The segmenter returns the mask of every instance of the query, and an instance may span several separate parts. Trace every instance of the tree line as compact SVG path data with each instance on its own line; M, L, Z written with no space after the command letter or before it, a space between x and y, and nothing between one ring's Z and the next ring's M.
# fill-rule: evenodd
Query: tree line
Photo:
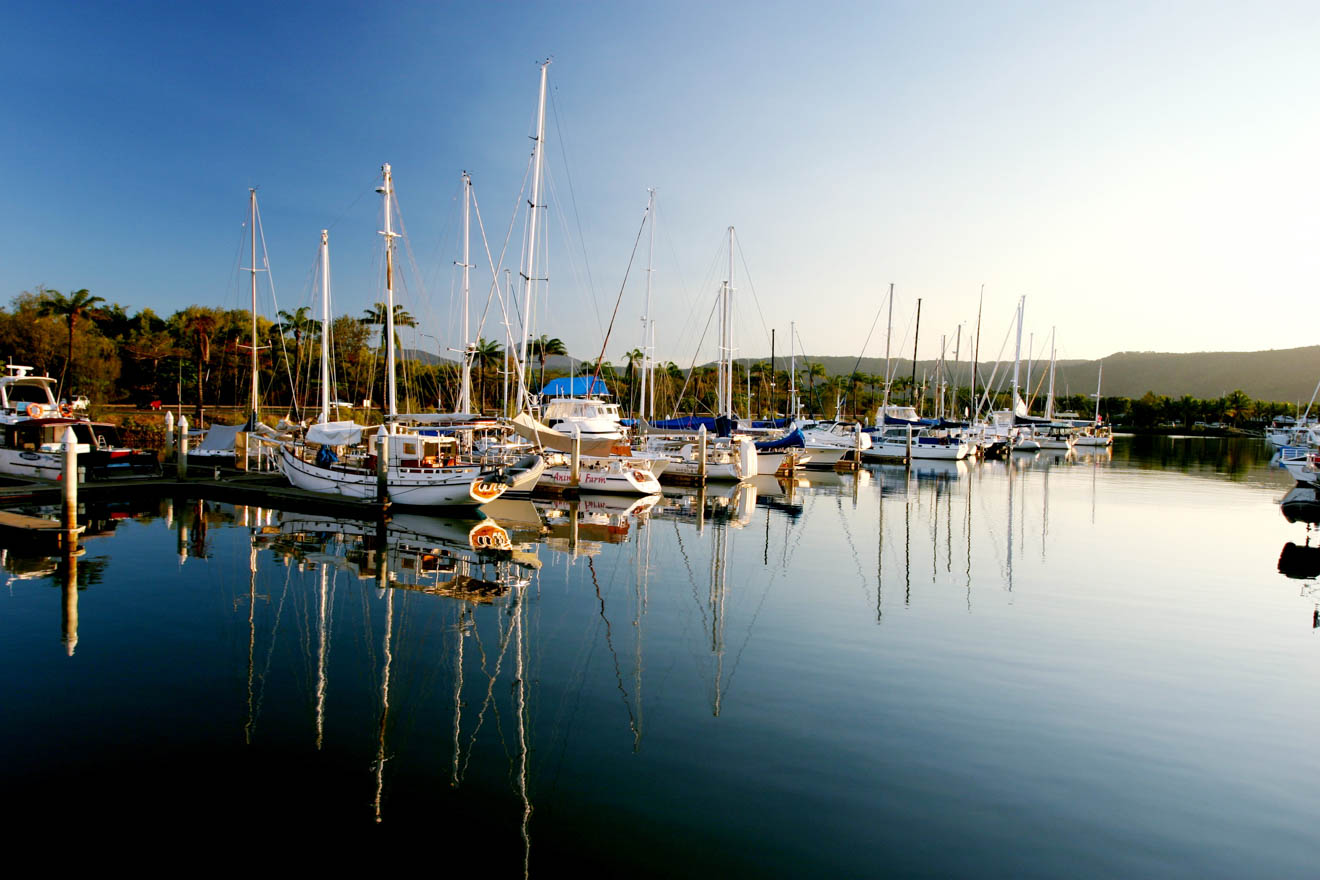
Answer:
M34 367L37 373L57 377L60 397L85 394L99 403L180 404L201 415L206 406L242 406L248 399L251 377L251 312L192 305L163 318L147 307L134 314L83 289L68 293L42 288L19 294L0 314L0 350L9 361ZM283 408L296 418L319 406L321 324L305 306L272 319L257 316L258 378L264 408ZM1105 397L1100 407L1107 420L1140 428L1192 427L1198 422L1245 426L1296 413L1293 403L1254 400L1239 389L1221 398L1169 397L1150 392L1139 398ZM384 396L385 306L377 304L360 315L340 315L331 322L331 398L361 408L379 408ZM885 376L866 372L832 375L817 361L796 365L797 390L804 414L871 419L884 398ZM716 413L718 369L713 363L684 369L671 361L656 364L653 383L656 415ZM733 366L734 408L739 414L766 417L787 413L791 373L783 359L736 361ZM400 407L406 410L456 409L460 368L452 361L431 362L400 356ZM916 405L923 414L958 418L976 409L969 387L949 388L895 376L889 390L890 402ZM505 380L516 389L502 344L483 337L473 345L473 406L485 412L501 411ZM601 375L629 415L636 412L640 398L643 352L632 348L619 363L584 361L578 375ZM534 390L567 371L547 369L547 359L568 354L561 339L544 335L528 340L527 385ZM1065 395L1056 400L1055 410L1094 414L1094 400L1086 395ZM1007 394L976 389L983 409L1008 407ZM396 304L395 328L415 327L415 319ZM1044 401L1032 400L1032 411L1039 415Z

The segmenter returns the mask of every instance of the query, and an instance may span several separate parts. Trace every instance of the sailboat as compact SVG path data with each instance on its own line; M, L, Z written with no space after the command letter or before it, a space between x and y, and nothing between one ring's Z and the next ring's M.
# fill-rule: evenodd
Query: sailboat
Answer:
M1097 383L1097 390L1095 394L1096 404L1095 423L1074 437L1074 448L1106 448L1111 446L1113 441L1112 430L1109 426L1102 425L1102 417L1100 413L1100 392L1103 370L1103 362L1101 362L1098 372Z
M329 327L328 231L321 232L322 317L323 325L321 357L321 411L318 421L307 429L303 442L280 444L280 469L293 486L309 491L363 501L379 498L378 455L386 456L384 488L390 503L419 507L442 506L474 506L490 502L505 492L509 482L501 467L489 467L463 458L457 439L451 436L428 436L402 429L398 423L394 344L394 295L393 284L392 177L389 163L382 166L383 185L377 189L384 197L384 232L386 243L386 421L364 445L369 429L350 421L330 421L330 397L328 335L324 330Z

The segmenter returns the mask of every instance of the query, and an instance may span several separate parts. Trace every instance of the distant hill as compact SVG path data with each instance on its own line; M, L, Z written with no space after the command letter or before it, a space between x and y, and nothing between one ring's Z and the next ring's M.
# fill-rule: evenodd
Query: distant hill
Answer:
M1310 398L1320 377L1320 345L1300 348L1251 352L1205 352L1191 353L1119 352L1103 359L1103 395L1137 398L1149 391L1172 397L1216 398L1239 388L1255 399L1278 401L1301 401L1304 405ZM1056 364L1056 394L1094 394L1099 361L1068 360ZM865 373L884 374L883 358L863 358L858 367L856 357L808 356L798 360L822 363L830 375L848 374L856 369ZM1043 395L1049 366L1048 360L1033 363L1031 383ZM896 376L912 376L912 360L895 359L891 368ZM935 375L937 361L919 360L917 374ZM964 358L957 375L965 386L970 375L970 361ZM1012 361L1000 364L994 385L1000 385L1000 377L1011 376ZM982 364L981 376L988 380L995 364ZM786 359L776 359L780 370L787 367ZM1026 364L1022 365L1021 379L1026 384Z
M1300 348L1249 352L1204 352L1190 353L1122 352L1104 357L1103 395L1138 398L1148 391L1172 397L1217 398L1239 388L1257 400L1308 402L1320 376L1320 345ZM1056 394L1094 394L1099 360L1069 360L1057 362ZM830 375L849 374L855 370L870 374L884 374L884 358L863 358L859 364L853 356L799 356L797 365L819 361ZM1031 384L1038 395L1044 395L1049 364L1046 359L1031 366ZM557 356L547 358L547 373L581 369L582 359ZM457 363L453 360L410 348L403 355L427 363ZM912 376L912 360L895 358L891 367L895 377ZM994 385L1005 388L1013 366L1010 361L999 364ZM938 363L933 360L918 361L917 377L934 376ZM965 357L957 369L960 384L969 384L970 359ZM981 364L981 377L988 380L996 365L992 362ZM778 369L787 370L787 357L776 357ZM1027 365L1023 363L1021 377L1024 386L1027 381ZM625 368L620 360L615 366L620 372ZM532 369L539 369L539 363L533 358Z

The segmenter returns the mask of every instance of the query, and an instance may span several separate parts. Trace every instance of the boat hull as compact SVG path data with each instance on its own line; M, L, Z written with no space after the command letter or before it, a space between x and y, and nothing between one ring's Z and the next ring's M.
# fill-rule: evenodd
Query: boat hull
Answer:
M494 476L475 466L442 469L390 467L387 472L387 493L392 504L414 507L448 507L477 506L493 500L506 492L507 485L487 478ZM282 472L294 487L321 494L361 501L371 501L377 498L377 476L367 470L348 468L327 468L301 460L288 446L281 447L280 467Z

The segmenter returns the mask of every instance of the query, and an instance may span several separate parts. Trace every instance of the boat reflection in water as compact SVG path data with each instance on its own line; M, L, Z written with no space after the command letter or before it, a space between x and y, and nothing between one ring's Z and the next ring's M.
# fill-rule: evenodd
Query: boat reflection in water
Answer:
M395 624L395 592L405 590L455 600L450 631L454 639L453 736L452 786L458 787L462 779L465 643L477 636L476 607L504 602L508 610L495 621L500 662L510 648L514 652L512 689L518 744L517 788L524 803L523 836L532 810L526 794L527 760L523 625L525 604L521 595L541 563L535 554L516 548L507 531L492 519L454 519L405 514L374 522L284 513L277 521L253 530L253 547L266 547L287 565L318 570L316 719L318 750L324 741L330 621L335 595L329 572L346 573L351 579L374 582L384 603L379 690L378 745L375 761L374 820L384 822L388 732L391 728L391 691L395 654L402 650L403 626ZM481 665L487 688L476 722L478 731L496 698L495 687L503 662L488 671L483 656Z

